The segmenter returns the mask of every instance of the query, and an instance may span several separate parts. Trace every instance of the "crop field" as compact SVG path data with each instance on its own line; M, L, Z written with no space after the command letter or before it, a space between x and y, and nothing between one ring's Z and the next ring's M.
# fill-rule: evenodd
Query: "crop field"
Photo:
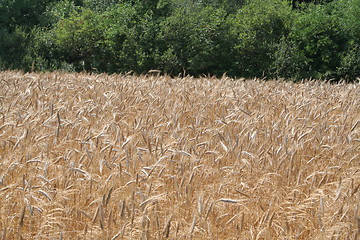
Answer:
M298 83L270 80L235 80L227 78L171 78L166 76L96 75L57 72L37 74L36 73L0 72L0 239L246 239L359 239L360 232L360 84L333 84L317 81Z

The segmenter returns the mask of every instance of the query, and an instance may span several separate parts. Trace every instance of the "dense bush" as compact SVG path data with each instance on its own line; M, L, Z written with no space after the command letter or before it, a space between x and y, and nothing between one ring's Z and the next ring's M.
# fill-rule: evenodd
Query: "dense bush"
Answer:
M238 11L232 20L232 24L231 33L236 39L234 43L234 48L236 52L236 58L234 59L237 65L238 73L239 74L246 77L268 75L269 73L270 67L274 59L275 46L280 40L282 36L286 36L289 32L294 16L290 5L286 1L278 0L254 0Z
M226 71L231 71L231 56L232 54L231 41L228 34L229 28L226 18L226 12L222 9L215 9L211 7L200 8L199 6L193 6L193 8L178 8L172 15L162 22L159 37L164 47L162 50L163 52L159 59L161 68L168 72L173 73L178 73L185 71L191 74L198 75L202 73L220 74Z
M22 68L24 64L24 58L26 54L26 50L29 46L29 43L31 40L30 34L20 27L16 27L13 31L9 31L8 29L4 28L0 28L0 45L1 43L0 52L0 68L1 70L17 68Z
M181 73L196 75L208 74L213 75L222 75L225 71L229 76L246 77L282 77L294 79L311 78L345 78L353 80L360 76L360 39L360 0L314 0L310 1L294 0L160 0L153 1L147 0L66 0L56 1L2 0L0 7L0 69L18 69L42 71L60 69L71 71L124 72L131 71L143 73L155 68L174 75Z
M276 74L290 78L308 78L312 77L317 78L329 78L352 77L359 76L359 62L355 56L359 53L359 19L360 1L355 0L345 0L321 5L312 5L296 19L289 34L284 36L278 47L274 64Z
M338 76L345 77L352 79L360 76L360 12L360 0L340 0L335 6L335 13L338 17L340 26L343 30L345 35L348 37L344 51L341 52L341 56L340 65L337 70Z

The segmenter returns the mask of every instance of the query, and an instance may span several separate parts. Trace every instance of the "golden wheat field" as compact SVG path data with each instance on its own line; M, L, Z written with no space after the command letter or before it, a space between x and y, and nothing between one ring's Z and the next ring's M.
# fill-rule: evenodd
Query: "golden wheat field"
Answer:
M38 74L7 71L0 73L0 239L246 239L359 239L360 232L360 84L332 84L316 81L300 83L277 81L217 79L213 78L172 78L164 76L145 76L68 74L59 72Z

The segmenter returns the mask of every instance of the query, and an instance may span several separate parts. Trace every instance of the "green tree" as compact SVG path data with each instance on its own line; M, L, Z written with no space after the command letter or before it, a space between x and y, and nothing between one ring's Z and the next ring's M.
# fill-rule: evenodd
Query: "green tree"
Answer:
M357 77L360 77L360 18L360 1L356 0L340 0L335 3L334 15L338 16L340 27L345 33L344 34L347 38L345 49L341 54L340 66L338 67L337 72L338 75L347 79L353 80Z
M27 31L40 23L40 19L42 14L45 10L48 5L56 0L1 0L0 9L0 27L4 27L9 28L12 32L15 28L20 27Z
M84 9L80 12L73 12L68 18L62 19L56 23L54 28L51 32L53 39L53 44L57 52L56 56L61 59L58 60L73 64L77 70L89 70L93 67L92 64L94 60L98 57L99 48L98 47L98 43L101 39L102 33L98 26L100 24L96 13L89 9Z
M102 31L102 39L99 45L101 51L102 61L102 68L106 68L111 72L120 72L132 70L136 70L137 67L136 52L138 48L138 39L136 39L136 32L134 27L137 23L137 16L136 9L131 4L125 3L123 4L119 4L105 12L101 16L99 26Z
M212 7L201 7L194 5L191 7L179 8L169 17L161 23L161 28L159 38L162 42L161 55L157 60L162 69L173 74L177 74L185 71L192 75L207 74L221 74L232 69L231 60L232 51L231 46L232 41L229 38L228 32L229 26L226 19L226 12L222 9L216 9Z
M21 69L23 65L23 59L26 53L26 49L30 40L29 35L26 31L20 27L16 27L13 31L9 32L7 28L0 28L0 70L13 69Z
M252 0L238 11L231 20L232 23L231 34L235 40L235 60L239 75L247 77L260 77L263 75L269 75L271 66L273 61L277 43L279 43L282 37L287 35L290 30L293 20L294 15L288 1L280 0Z
M96 12L103 12L107 10L111 7L113 7L117 4L124 2L123 0L83 0L81 6L87 8L88 8Z
M33 28L41 24L41 16L48 4L50 4L56 0L1 0L0 3L0 69L16 69L27 68L28 60L23 59L26 57L28 49L31 45L33 37L32 32Z
M357 56L359 52L359 44L360 20L358 11L360 10L360 2L356 0L344 0L342 1L334 2L321 5L313 5L299 15L294 24L288 38L284 39L278 47L274 64L278 75L286 77L305 78L338 78L357 75L359 74L359 61Z
M55 24L64 19L70 17L71 14L80 10L79 6L76 6L74 2L69 0L63 0L55 2L54 2L50 4L46 7L46 9L42 14L40 18L41 26L47 27L45 28L51 27Z

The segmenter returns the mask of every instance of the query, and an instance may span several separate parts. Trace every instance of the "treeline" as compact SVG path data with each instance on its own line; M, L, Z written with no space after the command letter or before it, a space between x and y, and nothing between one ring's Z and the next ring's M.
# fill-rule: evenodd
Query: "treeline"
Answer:
M137 73L144 73L154 68L172 75L185 74L195 75L219 75L226 74L235 77L281 77L289 79L318 78L342 78L353 80L360 75L360 0L313 1L260 0L64 0L0 0L0 69L22 69L26 71L43 71L54 70L103 72L114 73L133 71Z

